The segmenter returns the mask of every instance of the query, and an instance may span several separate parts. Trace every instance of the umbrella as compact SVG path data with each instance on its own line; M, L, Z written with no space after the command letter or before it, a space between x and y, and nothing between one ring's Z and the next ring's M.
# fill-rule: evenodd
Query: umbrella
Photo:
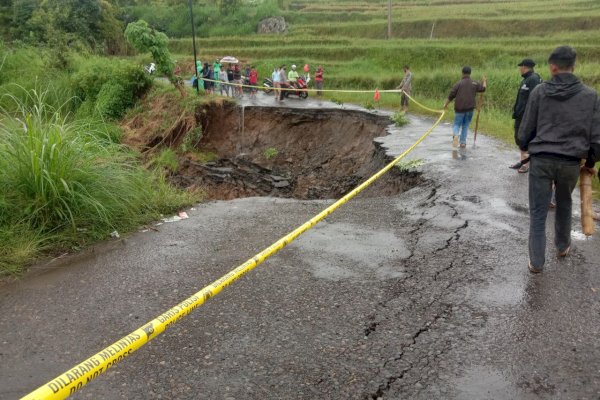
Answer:
M224 63L235 64L239 63L239 60L234 57L230 56L226 56L220 60L220 63Z

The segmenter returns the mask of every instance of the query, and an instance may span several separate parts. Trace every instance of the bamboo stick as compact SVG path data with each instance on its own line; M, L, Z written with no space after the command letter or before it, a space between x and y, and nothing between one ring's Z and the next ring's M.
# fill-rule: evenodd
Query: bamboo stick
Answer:
M586 170L582 169L580 173L580 184L581 206L581 211L582 231L587 236L593 235L595 231L595 223L593 219L592 204L592 175Z

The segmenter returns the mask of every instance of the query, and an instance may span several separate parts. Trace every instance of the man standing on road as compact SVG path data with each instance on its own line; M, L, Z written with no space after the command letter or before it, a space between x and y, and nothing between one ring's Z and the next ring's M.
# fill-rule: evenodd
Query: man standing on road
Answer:
M412 74L410 70L408 64L403 67L404 72L404 76L400 84L396 89L402 90L401 97L401 107L404 112L408 111L409 98L406 96L411 94L412 84Z
M324 73L323 66L319 65L315 73L315 79L317 92L317 96L321 96L322 95L323 85Z
M283 101L287 94L285 89L289 89L289 82L288 84L286 69L287 69L286 65L282 65L280 68L280 97L280 101Z
M531 59L525 58L518 65L521 75L523 79L520 85L513 111L512 118L515 120L514 125L514 135L516 144L520 147L517 134L520 126L528 99L531 92L538 84L542 83L541 77L536 73L534 71L535 62ZM527 173L530 165L520 163L528 157L527 152L521 151L520 162L513 165L509 168L518 169L518 173Z
M471 69L468 65L462 68L462 79L454 85L444 105L444 109L447 109L449 103L454 100L455 116L453 130L453 146L458 148L459 136L460 133L460 147L465 149L468 130L469 126L473 116L473 111L476 105L476 93L485 91L487 86L487 80L484 76L481 83L471 80Z
M558 257L568 256L571 246L572 192L576 185L581 169L584 173L595 174L593 167L600 157L600 99L594 90L582 84L574 74L576 55L575 50L567 46L561 46L554 50L548 60L552 79L537 86L530 95L518 133L518 139L521 151L528 151L530 155L529 192L530 225L529 242L529 270L533 273L542 272L545 262L546 235L545 228L547 213L552 191L552 181L556 186L555 242ZM585 165L580 167L580 159L586 159Z

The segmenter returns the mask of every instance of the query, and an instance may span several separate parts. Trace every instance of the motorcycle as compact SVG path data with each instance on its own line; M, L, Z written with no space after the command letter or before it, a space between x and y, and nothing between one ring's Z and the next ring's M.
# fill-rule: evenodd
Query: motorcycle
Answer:
M250 82L250 78L248 76L244 76L243 79L243 86L244 84L243 91L244 93L249 94L252 92L252 88L248 86L251 86Z
M302 99L306 99L308 96L308 92L303 89L307 89L310 79L303 76L297 77L297 81L293 81L286 87L297 90L284 90L284 97L287 98L291 95L295 95Z
M273 87L274 87L271 79L267 78L265 78L263 82L264 92L267 94L269 94L273 92Z
M156 67L155 63L150 63L149 65L145 66L144 67L145 72L151 75L156 71Z

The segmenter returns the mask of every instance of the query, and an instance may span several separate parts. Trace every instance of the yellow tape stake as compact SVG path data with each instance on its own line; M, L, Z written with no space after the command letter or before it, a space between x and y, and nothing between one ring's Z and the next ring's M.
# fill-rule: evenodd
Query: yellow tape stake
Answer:
M173 324L216 295L226 287L259 265L268 258L276 253L358 194L387 172L427 137L439 124L445 115L445 111L437 110L441 114L433 126L410 147L404 152L374 175L353 190L309 220L244 263L151 321L109 346L22 398L26 400L57 399L64 399L74 393L157 336Z

